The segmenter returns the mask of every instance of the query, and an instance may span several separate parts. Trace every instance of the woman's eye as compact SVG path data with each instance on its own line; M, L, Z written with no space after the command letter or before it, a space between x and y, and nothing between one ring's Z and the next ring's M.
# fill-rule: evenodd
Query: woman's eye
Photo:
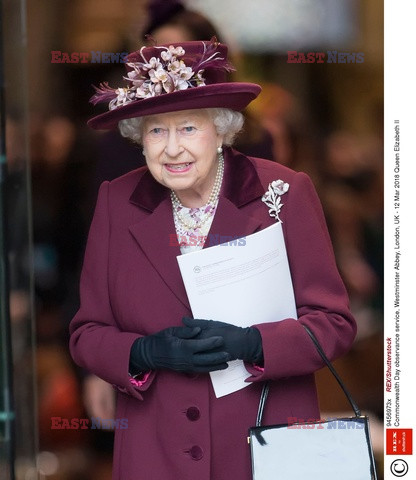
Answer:
M157 135L162 133L163 131L163 129L159 127L157 127L153 128L150 132L150 133L155 134Z
M195 131L195 127L191 126L187 126L183 127L182 131L185 133L193 133Z

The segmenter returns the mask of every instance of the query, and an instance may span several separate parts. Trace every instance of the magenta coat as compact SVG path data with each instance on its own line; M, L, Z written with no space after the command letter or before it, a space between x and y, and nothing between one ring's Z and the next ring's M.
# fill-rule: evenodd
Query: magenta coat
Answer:
M154 180L145 166L101 186L87 245L81 280L81 306L71 324L70 351L76 363L118 388L113 471L113 480L251 480L250 450L247 441L248 428L254 425L263 380L273 380L264 417L264 424L286 423L291 418L305 419L320 418L313 372L322 367L322 362L301 322L313 330L331 360L349 350L357 328L349 310L347 294L338 273L320 202L308 176L272 162L248 157L226 148L224 184L210 233L235 237L249 235L270 225L274 222L261 198L273 180L282 179L291 186L282 199L281 216L295 292L299 321L291 318L257 326L261 333L264 352L264 373L250 368L253 384L233 394L216 399L208 374L184 374L166 370L153 372L142 387L133 387L128 380L129 348L138 336L151 334L167 327L181 325L182 317L191 313L176 258L180 253L179 247L170 245L175 230L169 191Z

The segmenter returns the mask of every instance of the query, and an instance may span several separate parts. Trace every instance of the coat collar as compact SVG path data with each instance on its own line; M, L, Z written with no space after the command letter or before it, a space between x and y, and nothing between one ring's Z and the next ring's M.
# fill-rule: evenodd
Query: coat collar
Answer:
M181 302L190 310L189 303L176 258L181 254L179 246L172 245L172 240L176 235L169 190L154 180L149 171L145 171L130 198L130 202L150 213L129 228L131 233L147 257L166 284ZM249 235L264 227L260 221L247 214L241 207L262 196L264 190L253 164L246 156L227 148L225 154L225 165L224 182L215 216L210 229L210 234L238 238Z

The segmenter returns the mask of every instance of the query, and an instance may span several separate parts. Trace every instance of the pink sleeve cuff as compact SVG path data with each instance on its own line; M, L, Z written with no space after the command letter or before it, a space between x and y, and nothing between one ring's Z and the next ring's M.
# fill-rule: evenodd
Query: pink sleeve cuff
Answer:
M144 385L148 379L151 373L151 371L144 373L140 378L140 379L130 377L129 380L132 385L136 387L140 387Z

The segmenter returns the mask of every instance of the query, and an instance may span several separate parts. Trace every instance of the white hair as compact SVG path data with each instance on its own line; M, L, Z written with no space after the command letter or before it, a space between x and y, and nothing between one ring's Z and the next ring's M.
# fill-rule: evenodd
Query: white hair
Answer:
M224 136L223 144L228 146L232 145L236 135L242 129L244 122L244 117L242 113L226 108L209 108L204 109L209 115L215 125L217 133ZM134 142L140 144L142 143L142 129L144 117L136 117L134 118L126 119L119 121L119 129L122 136L130 139Z

